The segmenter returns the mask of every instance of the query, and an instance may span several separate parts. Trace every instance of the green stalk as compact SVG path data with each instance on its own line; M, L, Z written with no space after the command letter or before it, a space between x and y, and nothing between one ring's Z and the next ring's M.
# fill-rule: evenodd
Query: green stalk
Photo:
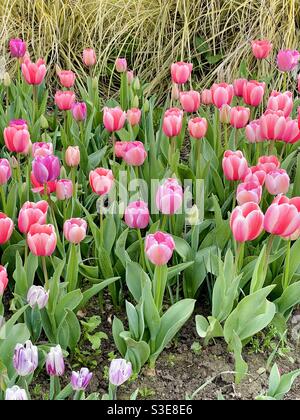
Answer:
M291 244L291 240L288 240L286 257L285 262L285 267L283 275L282 282L283 291L285 291L289 285L289 279L290 261L290 256Z
M166 287L168 274L168 268L166 264L163 265L157 266L156 265L155 269L153 281L153 291L154 301L156 306L159 313L161 312L162 305Z
M71 170L72 181L73 187L73 197L76 201L77 197L77 193L76 176L76 168L72 167Z
M3 211L6 215L7 213L7 206L5 194L4 189L2 184L0 187L0 192L1 194L2 204Z
M49 290L49 280L47 270L46 262L46 258L44 256L40 258L42 259L42 265L44 277L45 283L45 289L48 290Z
M141 234L141 230L139 229L137 229L137 231L140 247L140 251L142 266L145 271L146 267L145 260L144 250L144 246L143 239Z

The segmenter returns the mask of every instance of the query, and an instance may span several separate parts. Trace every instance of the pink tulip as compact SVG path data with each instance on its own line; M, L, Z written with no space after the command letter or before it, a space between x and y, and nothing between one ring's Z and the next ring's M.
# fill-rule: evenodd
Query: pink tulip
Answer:
M9 127L16 128L14 129L21 130L28 130L28 125L26 120L22 119L14 119L9 121Z
M210 89L204 89L201 94L201 103L205 105L211 105L212 103L212 93Z
M94 66L95 65L97 60L96 57L95 51L91 48L88 48L83 51L83 63L88 67Z
M230 122L231 126L237 129L242 128L246 126L249 120L250 116L250 110L251 109L240 106L236 106L236 107L231 108L230 115Z
M63 201L71 198L73 194L73 184L71 180L67 179L60 179L62 180L58 180L56 184L56 195L57 199Z
M260 132L263 139L270 140L281 140L285 130L286 126L286 120L281 111L276 111L278 112L268 110L267 112L260 117Z
M299 229L300 225L300 214L297 208L294 204L286 203L275 200L269 207L266 212L264 220L264 229L268 232L272 234L281 236L286 237L292 235Z
M57 91L55 95L55 103L59 109L64 111L71 110L75 102L75 93L72 91Z
M25 59L21 66L23 76L27 84L34 85L40 85L43 81L45 77L47 69L46 68L45 62L43 59L39 59L36 63L31 62L29 59Z
M18 38L14 39L10 39L9 43L9 47L10 51L12 57L19 58L24 57L27 47L26 42L25 42L21 39Z
M37 223L40 224L45 224L47 219L48 203L43 200L36 203L32 202L25 202L22 207L19 213L18 222L18 227L20 232L26 234L30 231L31 226Z
M72 114L75 121L83 121L86 119L87 115L87 108L86 103L82 102L75 102L72 107Z
M258 181L248 181L238 185L237 189L237 193L236 197L237 201L240 206L248 202L253 202L259 204L261 200L262 192L262 188Z
M221 123L224 124L229 124L230 122L230 117L231 107L229 105L225 104L224 105L223 104L219 110L219 118Z
M180 133L182 128L183 112L183 111L177 108L173 108L166 110L166 111L164 115L162 128L165 135L170 138L178 136Z
M27 155L29 152L31 145L30 136L29 132L27 128L21 129L14 126L9 126L4 129L4 138L7 149L11 152L15 152L15 153ZM23 126L18 126L21 127Z
M246 137L249 142L249 143L253 143L262 142L263 140L261 136L260 121L261 120L253 120L247 125L245 131Z
M46 192L46 194L49 195L55 191L56 189L56 180L52 181L49 181L43 184L39 183L35 176L33 172L31 172L30 180L33 187L32 190L35 194L36 193L42 194ZM46 187L46 191L45 190Z
M244 86L247 82L247 79L241 78L237 79L236 78L233 82L234 95L237 97L243 97L243 90Z
M89 179L89 181L93 191L97 194L101 196L102 195L108 194L112 187L114 183L114 179L112 171L104 168L98 168L95 170L90 172Z
M73 218L66 221L65 221L63 229L65 238L71 243L76 244L78 244L84 240L86 236L87 226L87 225L86 221L80 218Z
M204 137L205 137L207 131L208 125L207 120L204 118L197 117L190 120L189 119L188 126L190 136L196 139L200 139Z
M249 171L243 180L243 182L258 182L262 187L264 184L266 176L266 172L262 169L261 169L257 166L253 166L249 168Z
M287 143L293 144L300 140L300 131L298 123L298 120L293 120L287 117L286 122L285 130L281 138L281 140Z
M69 70L64 70L59 72L58 71L58 75L60 82L61 85L66 88L70 88L74 85L76 76L74 72Z
M171 73L172 81L177 84L183 84L187 82L191 75L191 73L193 68L193 64L189 63L181 62L176 62L178 63L173 63L171 66Z
M66 151L65 156L65 160L68 167L78 167L78 166L80 163L80 150L78 146L69 146Z
M127 165L134 166L142 166L147 156L147 153L142 142L138 141L134 141L132 142L122 142L124 143L122 151L122 157L127 164Z
M115 65L117 72L122 73L126 72L127 70L127 60L124 58L118 58L116 61Z
M51 143L42 142L32 143L32 150L31 148L32 156L35 158L39 156L43 157L53 155L53 144Z
M8 278L6 268L1 265L0 266L0 298L4 293L4 292L8 284Z
M115 143L115 154L117 158L123 158L125 148L127 147L127 142L123 141L118 141L116 142Z
M243 155L242 151L234 151L228 150L225 151L222 163L224 174L227 180L234 181L241 180L247 175L248 171L248 165L247 161Z
M121 130L124 126L126 119L126 113L119 107L111 108L105 107L103 110L103 122L105 127L107 131L111 132L115 132Z
M220 83L218 84L213 84L211 88L212 97L212 101L214 105L218 108L220 108L225 104L230 105L232 101L234 93L233 86L233 85L225 83Z
M280 163L277 157L272 155L270 156L261 156L258 161L257 167L259 170L263 170L266 174L275 170L279 168L280 167Z
M9 241L11 236L13 232L14 226L13 222L6 214L2 213L0 213L0 245L2 245Z
M277 56L277 65L279 70L283 72L289 72L293 70L297 67L299 61L300 55L300 53L296 50L292 50L286 49L288 50L280 50Z
M34 159L32 163L32 170L35 178L39 184L43 185L50 181L56 181L59 176L60 172L60 163L59 158L53 155L43 157L39 156Z
M258 59L264 59L268 57L272 49L272 45L269 40L255 40L251 42L252 51L254 56Z
M125 222L128 227L136 229L144 229L149 224L150 218L149 212L147 204L143 201L136 201L131 203L127 206L127 207L125 211Z
M8 160L6 159L0 159L0 186L4 185L7 183L10 178L12 173L10 164Z
M177 212L181 208L183 199L183 191L177 180L173 178L168 178L158 189L156 195L156 205L160 212L163 214L171 215Z
M289 117L293 109L293 97L292 93L288 91L284 93L281 93L276 91L272 91L267 104L267 109L274 111L282 111L284 116L285 117Z
M30 249L33 255L38 256L51 256L55 250L57 242L57 238L54 226L50 224L33 224L30 229L27 236L27 242Z
M246 104L249 105L256 107L261 104L264 95L265 89L265 84L264 82L260 82L253 80L251 80L244 84L243 91L243 99Z
M156 233L147 235L145 241L145 252L149 260L155 265L161 266L167 264L171 258L173 254L175 247L175 243L171 235L167 234L163 232L157 231Z
M284 169L277 169L275 170L270 172L266 175L265 184L266 188L270 194L275 195L288 193L290 182L290 179L287 173Z
M194 113L195 111L196 113L199 108L200 104L200 93L196 91L190 90L192 91L185 91L180 93L180 102L183 109L186 112Z
M249 202L235 208L231 214L230 221L230 226L234 237L236 241L242 243L247 241L251 241L257 238L263 230L264 216L260 208L257 203Z
M127 71L127 80L129 85L131 85L134 79L134 75L133 71L129 71L131 70Z
M132 108L127 111L127 115L126 113L128 123L132 126L138 125L140 123L141 115L141 110L137 108Z
M233 84L228 84L224 82L220 82L222 83L215 83L211 86L210 91L211 93L212 103L219 108L226 104L229 105L231 104L234 94Z
M300 197L294 197L290 199L287 197L281 194L280 194L276 197L275 197L272 204L276 203L279 204L288 203L286 204L294 205L297 209L298 213L300 213ZM300 236L300 226L299 224L299 228L292 233L291 235L285 236L284 235L283 239L290 240L297 240Z

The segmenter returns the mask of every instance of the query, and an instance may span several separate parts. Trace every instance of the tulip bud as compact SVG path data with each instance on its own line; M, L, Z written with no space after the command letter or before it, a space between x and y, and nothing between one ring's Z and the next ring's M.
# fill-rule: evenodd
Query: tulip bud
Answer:
M145 113L149 112L150 106L149 101L147 98L144 102L143 107L142 106L144 113Z
M65 238L71 243L78 244L84 240L86 236L87 226L87 225L86 221L80 218L75 218L65 221L63 229Z
M16 385L12 386L14 387L8 388L6 389L5 396L5 400L28 400L28 398L25 390Z
M188 224L192 226L194 226L198 224L199 222L199 210L196 204L194 204L191 208L186 211L187 221Z
M61 376L64 374L65 368L64 360L62 350L59 344L55 347L52 347L46 358L46 368L48 375L53 376Z
M137 95L135 95L132 102L132 107L134 108L138 108L139 106L139 99Z
M98 80L95 76L92 80L92 89L98 92Z
M121 385L129 379L132 373L132 366L130 362L128 362L124 359L113 359L111 363L109 371L109 382L115 386L119 386Z
M47 292L42 286L38 286L32 285L28 291L27 296L27 301L29 305L33 308L36 306L41 310L42 309L47 305L49 297L49 291Z
M171 99L174 100L178 100L180 95L180 93L178 85L175 83L172 84Z
M73 184L71 180L67 179L62 179L56 182L56 195L57 199L63 201L71 198L73 194Z
M65 155L65 159L67 166L72 167L76 167L79 165L80 161L80 150L78 146L73 146L75 147L69 146L66 151Z
M41 115L40 120L40 122L41 128L45 130L49 128L49 126L47 118L43 115Z
M5 72L3 78L3 83L5 87L9 87L11 84L11 80L10 76L8 72Z
M17 344L14 351L13 362L14 367L19 376L26 376L34 372L38 365L38 351L36 346L34 346L28 339L24 346L21 344Z
M170 235L160 231L155 232L157 233L147 235L145 241L145 252L149 260L155 265L159 266L167 264L170 259L172 258L173 252L175 248L175 243L173 237Z
M135 77L133 84L133 89L136 91L140 90L140 81L138 77Z
M76 391L85 391L87 388L90 382L93 375L87 368L83 368L78 372L72 372L71 381L71 385L73 390Z

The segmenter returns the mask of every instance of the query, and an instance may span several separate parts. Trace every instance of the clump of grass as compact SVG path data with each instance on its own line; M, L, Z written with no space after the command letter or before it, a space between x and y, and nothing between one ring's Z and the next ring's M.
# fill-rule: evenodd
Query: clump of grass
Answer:
M249 46L249 40L256 38L267 38L273 41L274 51L270 61L275 62L275 52L280 48L294 48L300 45L299 39L300 5L299 0L57 0L2 0L0 4L0 47L2 54L6 54L9 37L20 36L28 41L29 49L34 57L45 56L50 64L57 64L61 67L75 69L80 75L84 75L81 60L81 53L84 47L94 47L98 57L97 69L101 75L101 88L104 93L111 94L114 89L113 71L114 59L118 56L126 56L131 68L145 80L151 80L148 90L155 90L159 96L165 94L168 81L170 64L177 59L192 60L198 80L198 87L207 86L215 79L230 79L238 74L242 59L251 70L254 62ZM277 74L274 87L278 87L281 81L281 76Z

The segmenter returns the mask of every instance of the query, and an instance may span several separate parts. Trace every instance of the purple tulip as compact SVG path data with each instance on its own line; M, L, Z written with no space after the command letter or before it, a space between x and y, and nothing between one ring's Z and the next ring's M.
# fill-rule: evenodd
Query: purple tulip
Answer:
M42 185L46 184L47 182L54 181L59 177L60 171L60 163L59 158L53 155L48 156L39 156L34 159L32 163L32 167L33 173L37 181Z
M77 102L73 104L72 108L72 112L73 118L77 121L83 121L86 119L87 113L87 108L86 103L82 102Z
M6 389L5 396L5 400L28 400L28 398L25 390L16 385L12 386L14 387L8 388Z
M29 304L33 309L36 305L40 310L42 309L47 305L49 297L49 292L48 292L41 286L37 286L33 285L33 287L32 285L28 291L27 298L28 305Z
M59 344L57 346L50 349L50 351L47 356L46 361L46 367L47 373L51 376L61 376L64 374L65 368L64 360L62 350Z
M13 365L15 369L19 376L26 376L34 372L38 365L38 351L36 346L35 346L28 340L25 345L17 344L14 351L13 361Z
M109 371L109 377L110 383L116 386L120 386L121 385L129 379L132 373L132 366L130 362L128 362L124 359L113 359L111 363Z
M9 44L10 52L12 56L17 58L24 57L27 48L26 44L27 43L22 40L17 38L18 39L11 39L9 42Z
M71 380L71 384L74 391L85 391L89 384L93 375L87 368L83 368L78 372L72 372Z

